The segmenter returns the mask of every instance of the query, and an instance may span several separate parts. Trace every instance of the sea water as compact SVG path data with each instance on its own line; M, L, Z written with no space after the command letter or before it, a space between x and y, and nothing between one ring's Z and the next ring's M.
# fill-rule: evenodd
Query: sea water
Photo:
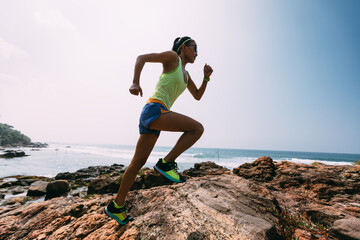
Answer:
M25 148L15 149L24 151L29 156L18 158L0 159L0 177L20 175L32 175L52 177L61 172L74 172L82 168L99 165L108 166L114 164L122 164L128 166L134 153L135 146L107 145L66 144L51 143L48 148L36 149ZM275 161L286 161L309 164L316 162L332 165L349 165L360 159L360 154L323 153L307 152L280 151L258 150L228 149L204 148L199 148L193 147L181 155L177 160L180 171L193 167L195 163L210 161L214 162L231 170L245 163L250 163L262 156L269 156ZM172 148L156 146L150 156L145 166L152 168L159 158L164 157Z

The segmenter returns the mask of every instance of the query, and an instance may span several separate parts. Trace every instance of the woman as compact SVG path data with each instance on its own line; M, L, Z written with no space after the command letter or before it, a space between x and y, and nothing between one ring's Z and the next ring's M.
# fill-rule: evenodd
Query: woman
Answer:
M205 64L204 69L204 78L201 87L198 89L185 68L188 63L194 63L197 56L197 46L195 41L189 37L175 38L172 50L161 53L155 53L142 55L137 58L135 67L133 83L129 90L131 94L142 96L143 92L140 86L140 75L144 65L147 62L153 62L162 63L163 67L163 72L156 86L155 92L148 100L141 113L139 126L140 136L137 143L135 153L131 162L127 168L123 176L120 188L116 197L105 209L105 213L116 220L119 224L124 225L133 219L128 215L124 203L127 194L135 180L137 174L142 167L146 162L156 142L161 131L168 131L183 132L173 149L164 158L160 159L154 167L154 169L165 177L175 182L184 182L187 180L177 172L176 158L195 143L201 136L204 130L202 124L187 116L174 112L170 111L171 107L180 94L187 88L196 100L200 100L203 95L213 70L209 65Z

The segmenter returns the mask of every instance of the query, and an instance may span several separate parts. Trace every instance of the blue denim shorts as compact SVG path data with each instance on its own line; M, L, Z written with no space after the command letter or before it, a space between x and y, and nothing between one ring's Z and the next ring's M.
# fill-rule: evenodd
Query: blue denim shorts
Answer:
M145 105L141 113L139 121L139 130L140 134L148 133L152 134L156 134L157 136L161 135L159 130L154 130L149 128L149 125L154 121L162 114L170 113L172 111L170 111L163 105L159 103L151 102Z

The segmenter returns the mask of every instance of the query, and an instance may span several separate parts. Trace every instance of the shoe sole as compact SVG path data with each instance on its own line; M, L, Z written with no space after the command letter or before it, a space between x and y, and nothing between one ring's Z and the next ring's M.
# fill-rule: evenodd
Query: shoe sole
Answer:
M184 182L183 181L175 179L170 176L163 171L159 169L155 166L154 165L154 170L156 171L166 178L174 182L180 183Z
M104 211L107 216L115 220L121 225L123 226L129 222L129 221L124 222L119 219L118 217L113 214L109 212L108 212L107 208L108 207L104 208Z

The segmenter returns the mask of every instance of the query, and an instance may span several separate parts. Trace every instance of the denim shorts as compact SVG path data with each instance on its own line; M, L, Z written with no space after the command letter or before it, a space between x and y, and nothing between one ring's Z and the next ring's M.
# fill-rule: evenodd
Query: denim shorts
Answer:
M156 134L157 136L161 135L159 130L154 130L149 128L149 125L153 122L162 114L170 113L172 111L170 111L163 105L159 103L154 102L150 102L145 105L141 113L139 121L139 130L140 134L148 133L152 134Z

